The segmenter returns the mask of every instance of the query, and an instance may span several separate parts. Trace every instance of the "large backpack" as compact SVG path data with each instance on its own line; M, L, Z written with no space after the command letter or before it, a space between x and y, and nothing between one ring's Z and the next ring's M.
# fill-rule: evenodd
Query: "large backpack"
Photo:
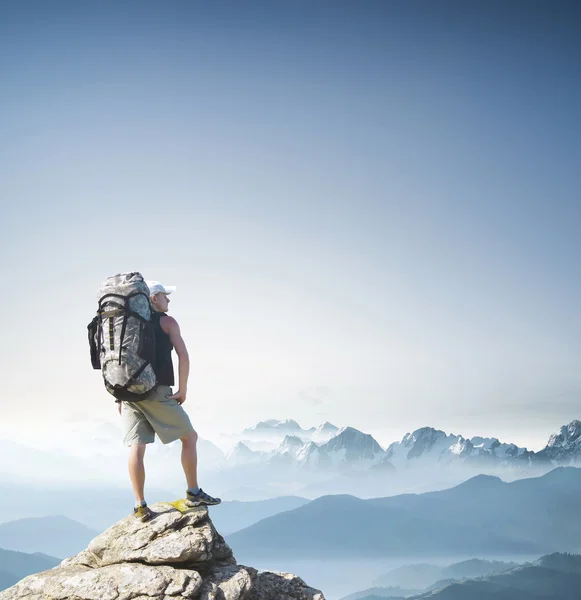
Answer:
M152 310L148 286L139 272L117 274L105 280L99 288L97 314L87 327L93 369L101 369L106 390L118 400L138 401L146 397L156 385L156 377L153 367L155 352L155 340L153 324L151 320Z

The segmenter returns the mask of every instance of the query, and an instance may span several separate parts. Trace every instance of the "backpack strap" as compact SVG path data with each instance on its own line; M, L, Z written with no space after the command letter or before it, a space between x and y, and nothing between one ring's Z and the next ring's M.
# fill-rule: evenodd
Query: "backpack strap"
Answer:
M111 351L115 350L114 349L114 321L113 317L109 316L108 318L109 322L109 346Z
M117 401L138 401L147 397L157 386L147 392L140 394L129 392L128 388L134 380L136 380L150 363L146 360L143 365L132 375L124 386L116 386L112 388L112 393L116 400Z
M132 375L125 387L127 388L134 380L136 380L150 363L146 360L143 365Z
M125 298L125 306L123 312L123 320L121 332L120 336L119 349L119 354L118 363L121 364L122 352L123 342L125 335L127 323L128 315L127 309L129 300L129 298ZM110 348L113 350L113 347Z

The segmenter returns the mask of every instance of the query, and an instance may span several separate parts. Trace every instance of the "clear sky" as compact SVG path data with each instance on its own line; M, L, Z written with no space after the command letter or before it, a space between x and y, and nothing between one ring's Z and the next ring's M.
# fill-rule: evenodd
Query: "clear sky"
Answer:
M187 407L202 438L237 430L267 418L296 418L304 428L328 420L374 433L383 446L417 427L432 426L463 435L490 435L539 449L557 428L581 416L581 204L579 190L581 147L580 8L575 2L325 1L233 2L5 2L0 9L0 237L2 268L0 435L64 435L73 420L116 418L115 406L89 362L86 325L95 313L97 288L107 275L134 270L177 287L170 310L180 324L193 361Z

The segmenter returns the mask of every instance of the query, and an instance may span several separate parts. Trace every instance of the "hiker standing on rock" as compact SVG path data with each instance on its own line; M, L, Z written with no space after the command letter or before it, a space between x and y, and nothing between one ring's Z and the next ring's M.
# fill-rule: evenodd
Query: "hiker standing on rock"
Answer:
M186 412L182 406L186 399L189 370L189 356L177 321L167 314L170 301L169 296L177 288L164 285L156 281L147 281L153 311L151 316L155 333L155 356L152 364L158 384L144 399L137 401L118 400L118 409L123 418L124 440L125 445L130 446L129 465L129 472L136 501L134 516L141 521L147 521L153 516L144 498L144 487L145 479L144 456L147 444L154 443L156 433L163 443L167 444L180 439L182 443L181 461L188 487L185 502L188 506L215 505L222 501L218 498L214 498L207 494L198 486L197 475L197 435ZM177 393L172 393L171 386L175 385L173 364L171 355L172 349L176 350L179 362L178 369L179 377Z

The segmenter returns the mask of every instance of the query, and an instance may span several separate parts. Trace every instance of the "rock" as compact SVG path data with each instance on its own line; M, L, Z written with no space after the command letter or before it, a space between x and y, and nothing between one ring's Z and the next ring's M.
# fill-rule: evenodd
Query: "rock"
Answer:
M286 573L270 572L266 571L258 574L250 600L325 600L324 595L320 591L310 587L299 577L290 573Z
M201 591L197 599L202 600L236 600L240 598L248 598L258 571L254 569L236 565L217 569L212 572L205 582Z
M39 574L29 576L11 588L0 593L1 600L10 600L24 598L28 600L66 599L101 600L133 600L138 597L163 599L194 598L202 585L202 577L195 570L178 569L168 566L149 566L136 563L126 563L117 565L110 565L95 569L79 565L57 567Z
M236 564L230 548L215 528L205 507L190 509L182 512L169 503L159 503L151 506L155 518L143 524L129 515L92 540L86 549L52 569L26 577L15 585L0 593L0 600L325 600L322 593L308 586L298 577L289 573L259 572L252 568Z
M150 507L156 516L145 525L130 516L119 522L91 541L87 550L96 558L98 567L123 562L141 562L152 565L169 564L202 569L218 562L224 565L235 563L231 550L222 537L215 529L209 518L207 507L201 507L189 510L184 514L169 504L159 503Z

